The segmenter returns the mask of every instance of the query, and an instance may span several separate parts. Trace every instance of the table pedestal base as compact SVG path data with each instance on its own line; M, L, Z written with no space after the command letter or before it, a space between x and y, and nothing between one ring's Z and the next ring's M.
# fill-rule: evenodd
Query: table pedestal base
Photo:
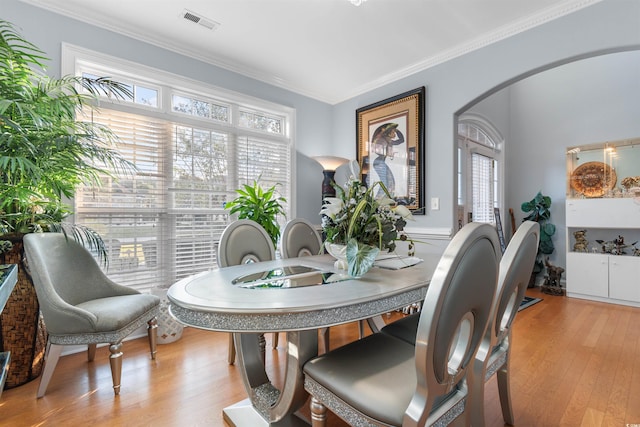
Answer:
M283 419L276 423L269 424L254 408L249 398L223 409L223 417L226 423L231 427L267 427L271 426L284 427L309 427L311 423L295 415L292 415Z

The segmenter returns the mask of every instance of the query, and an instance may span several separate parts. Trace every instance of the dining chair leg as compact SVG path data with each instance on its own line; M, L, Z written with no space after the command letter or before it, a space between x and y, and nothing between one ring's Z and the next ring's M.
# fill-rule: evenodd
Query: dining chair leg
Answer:
M157 330L158 326L156 317L155 317L148 321L148 328L147 328L149 344L151 356L151 359L154 360L156 359L157 345Z
M319 400L312 396L310 403L310 409L311 415L312 427L325 427L327 418L327 409Z
M119 395L121 382L122 360L122 342L110 344L109 350L110 352L110 364L112 376L113 386L114 391L115 395Z
M88 350L87 354L88 358L88 361L91 362L94 360L97 348L97 344L93 343L95 344L89 344L88 346Z
M514 419L510 393L510 384L508 362L508 357L507 362L496 372L497 378L499 395L503 416L504 422L509 425L514 425Z
M260 332L259 337L259 349L260 355L264 364L266 365L266 341L265 334Z
M319 341L322 354L326 353L330 351L330 328L326 327L327 328L321 328L319 331L320 338Z
M43 370L40 379L39 386L37 392L37 398L43 397L45 393L60 356L62 351L63 346L48 343L45 355L45 360Z
M233 334L229 334L228 355L228 363L229 365L233 365L235 363L236 353L235 345L234 341Z

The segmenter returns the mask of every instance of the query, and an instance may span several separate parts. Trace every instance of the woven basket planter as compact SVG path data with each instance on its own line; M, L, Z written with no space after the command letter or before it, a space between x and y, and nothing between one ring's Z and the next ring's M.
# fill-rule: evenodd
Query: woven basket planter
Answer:
M10 351L10 363L5 388L10 388L18 386L37 378L41 373L44 362L44 357L47 335L45 326L39 309L39 305L34 286L23 262L23 245L21 236L2 236L1 240L10 240L13 244L13 249L6 253L0 255L0 263L5 264L18 264L18 277L17 282L0 317L0 351Z

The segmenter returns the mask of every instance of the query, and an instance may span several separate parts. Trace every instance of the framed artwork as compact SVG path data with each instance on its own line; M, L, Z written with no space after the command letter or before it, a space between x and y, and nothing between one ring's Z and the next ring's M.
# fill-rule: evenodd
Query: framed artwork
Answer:
M424 114L425 86L361 108L356 110L356 146L357 160L360 166L361 180L369 186L378 181L384 184L396 202L406 206L416 214L424 214ZM381 189L376 195L382 196L383 192Z

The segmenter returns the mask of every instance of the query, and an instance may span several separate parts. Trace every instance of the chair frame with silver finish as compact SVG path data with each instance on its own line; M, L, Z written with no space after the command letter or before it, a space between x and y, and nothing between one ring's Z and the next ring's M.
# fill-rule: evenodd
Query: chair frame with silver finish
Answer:
M261 225L254 221L246 219L242 219L231 222L223 231L219 241L217 256L217 263L220 268L226 267L254 262L266 261L275 259L275 250L272 240L267 232ZM229 334L228 364L234 365L236 357L236 346L234 340L234 334ZM259 334L260 346L260 351L264 362L265 359L265 345L264 334ZM273 342L273 347L276 348L278 341L278 333L274 333Z
M491 323L480 346L474 365L475 375L485 380L476 382L472 391L474 395L472 413L475 426L485 426L484 407L484 390L486 382L496 373L501 407L505 424L514 425L514 418L510 393L510 356L511 328L520 304L524 297L535 261L539 242L540 228L538 223L531 221L525 221L519 227L509 243L503 255L500 265L498 285Z
M93 256L81 244L61 233L30 233L24 236L24 248L30 274L33 281L48 334L44 366L37 392L37 398L44 397L64 345L88 345L88 360L93 361L98 343L109 343L110 363L115 396L119 394L121 385L122 359L122 340L140 327L147 325L151 359L156 359L157 323L160 301L157 296L141 293L134 289L114 283L102 271Z
M313 427L325 426L327 408L351 425L398 426L420 426L458 422L469 425L474 375L472 364L487 327L497 286L498 266L501 254L496 228L486 224L471 223L465 226L452 239L439 262L428 288L421 313L414 345L385 333L375 333L311 360L304 365L305 389L312 395L311 412Z

